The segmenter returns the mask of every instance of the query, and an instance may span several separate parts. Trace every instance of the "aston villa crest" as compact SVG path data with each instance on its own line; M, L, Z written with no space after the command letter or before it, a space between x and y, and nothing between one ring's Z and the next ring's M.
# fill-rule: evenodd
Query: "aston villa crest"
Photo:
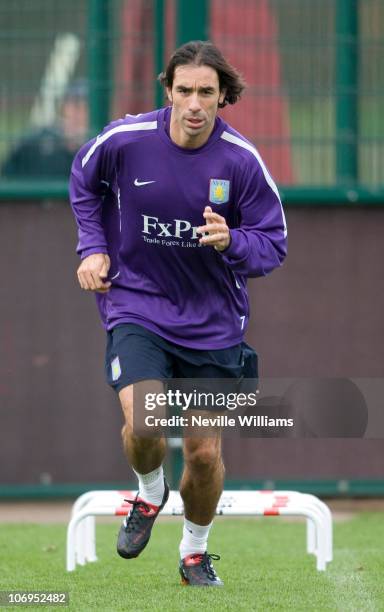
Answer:
M223 204L229 201L229 193L230 181L222 179L210 179L209 201L215 204Z

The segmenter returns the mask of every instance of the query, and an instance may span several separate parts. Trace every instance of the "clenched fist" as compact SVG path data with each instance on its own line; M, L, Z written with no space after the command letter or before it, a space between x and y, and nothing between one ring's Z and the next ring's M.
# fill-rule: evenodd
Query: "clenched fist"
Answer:
M79 283L82 289L90 291L95 291L101 293L105 293L109 291L112 282L104 281L107 277L110 266L110 259L108 255L104 254L92 254L82 260L77 272Z
M222 251L229 247L231 240L230 232L226 222L225 218L214 212L213 212L211 207L206 206L203 215L207 224L196 229L198 233L204 234L204 236L199 240L200 244L212 246L218 251Z

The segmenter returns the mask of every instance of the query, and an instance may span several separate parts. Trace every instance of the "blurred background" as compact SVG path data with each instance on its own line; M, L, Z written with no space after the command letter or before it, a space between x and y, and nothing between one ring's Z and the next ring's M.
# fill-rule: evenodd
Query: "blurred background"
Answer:
M33 174L25 159L15 168L9 161L21 143L43 128L61 128L71 134L77 119L77 133L72 135L72 148L82 139L94 136L111 120L127 113L146 112L163 104L163 94L155 79L175 46L192 38L212 39L247 79L248 88L241 107L231 108L223 115L257 144L279 185L293 187L354 187L358 191L350 198L359 199L359 188L374 190L382 186L384 179L384 127L381 115L384 85L384 70L382 66L384 7L380 0L240 0L235 3L224 0L198 0L193 3L182 0L68 0L64 4L53 0L20 0L12 3L0 0L0 15L2 30L0 45L1 88L0 159L4 177L25 176L60 177L60 169L35 168ZM87 117L80 106L87 103ZM4 184L2 192L12 187ZM61 171L65 180L68 172Z
M98 133L110 120L163 106L165 97L156 79L175 47L191 39L211 39L243 74L249 86L240 103L222 112L224 118L256 145L279 186L285 207L289 231L289 255L282 269L249 283L252 317L246 338L259 352L262 377L334 377L381 378L384 373L384 298L382 264L384 257L384 123L382 115L384 88L384 3L380 0L143 0L16 0L0 0L0 101L0 235L4 278L0 290L0 497L73 495L86 489L133 484L120 444L121 415L117 400L103 379L104 337L92 296L83 294L77 286L76 228L68 202L68 176L73 156L81 144ZM332 439L312 440L255 439L226 440L227 487L298 488L322 495L384 495L384 441L379 439ZM176 485L180 470L180 450L171 451L168 468Z

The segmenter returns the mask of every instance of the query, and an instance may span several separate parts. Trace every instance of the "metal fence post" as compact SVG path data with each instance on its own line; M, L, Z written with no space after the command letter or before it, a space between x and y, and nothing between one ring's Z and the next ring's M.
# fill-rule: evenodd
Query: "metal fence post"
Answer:
M358 0L337 0L336 5L336 68L335 72L336 82L336 177L339 184L357 183L358 177L358 52Z
M88 0L89 4L88 17L88 68L89 90L89 128L90 136L97 134L109 121L109 113L111 80L110 53L111 36L110 29L110 23L112 20L110 3L106 0Z
M154 58L155 76L157 77L164 67L164 30L165 26L164 21L164 0L154 0L154 31L155 35L154 50ZM164 104L164 93L163 88L159 81L156 81L155 96L155 108L161 108Z
M179 46L191 40L205 40L209 38L209 0L194 0L192 4L190 0L176 0L176 44Z

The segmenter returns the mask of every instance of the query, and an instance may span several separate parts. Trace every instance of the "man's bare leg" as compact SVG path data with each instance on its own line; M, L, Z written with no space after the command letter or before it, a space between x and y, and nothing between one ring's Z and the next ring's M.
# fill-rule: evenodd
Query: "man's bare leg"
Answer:
M166 451L166 442L164 437L150 438L135 436L133 415L134 407L134 400L133 385L129 385L119 392L119 396L125 419L125 423L122 429L122 436L125 454L130 464L136 472L143 474L150 472L161 465L164 459ZM161 383L156 381L151 381L151 390L158 387L159 394L163 391L163 387ZM144 405L135 407L144 412Z
M223 586L223 583L217 575L212 564L212 556L207 554L207 545L210 528L223 487L224 475L224 467L221 456L221 433L216 431L211 438L204 438L188 437L184 439L184 451L185 465L180 487L180 491L185 505L185 515L182 539L179 546L181 560L179 566L179 571L184 585L213 586Z
M225 472L221 454L221 437L219 431L214 437L204 438L189 437L184 439L184 456L185 464L180 486L180 492L185 506L185 518L199 525L208 525L214 517L218 501L222 492Z
M134 417L134 411L139 410L142 417L145 411L144 396L137 387L133 391L133 384L121 390L119 395L125 419L125 423L122 429L122 435L125 453L139 480L139 493L132 502L132 508L120 529L118 536L117 549L119 555L127 559L137 557L147 545L155 519L168 498L169 488L164 478L162 464L166 450L166 444L163 436L155 437L145 437L145 431L140 435L142 430L140 424ZM162 385L156 381L145 381L147 391L150 387L151 392L162 392Z

